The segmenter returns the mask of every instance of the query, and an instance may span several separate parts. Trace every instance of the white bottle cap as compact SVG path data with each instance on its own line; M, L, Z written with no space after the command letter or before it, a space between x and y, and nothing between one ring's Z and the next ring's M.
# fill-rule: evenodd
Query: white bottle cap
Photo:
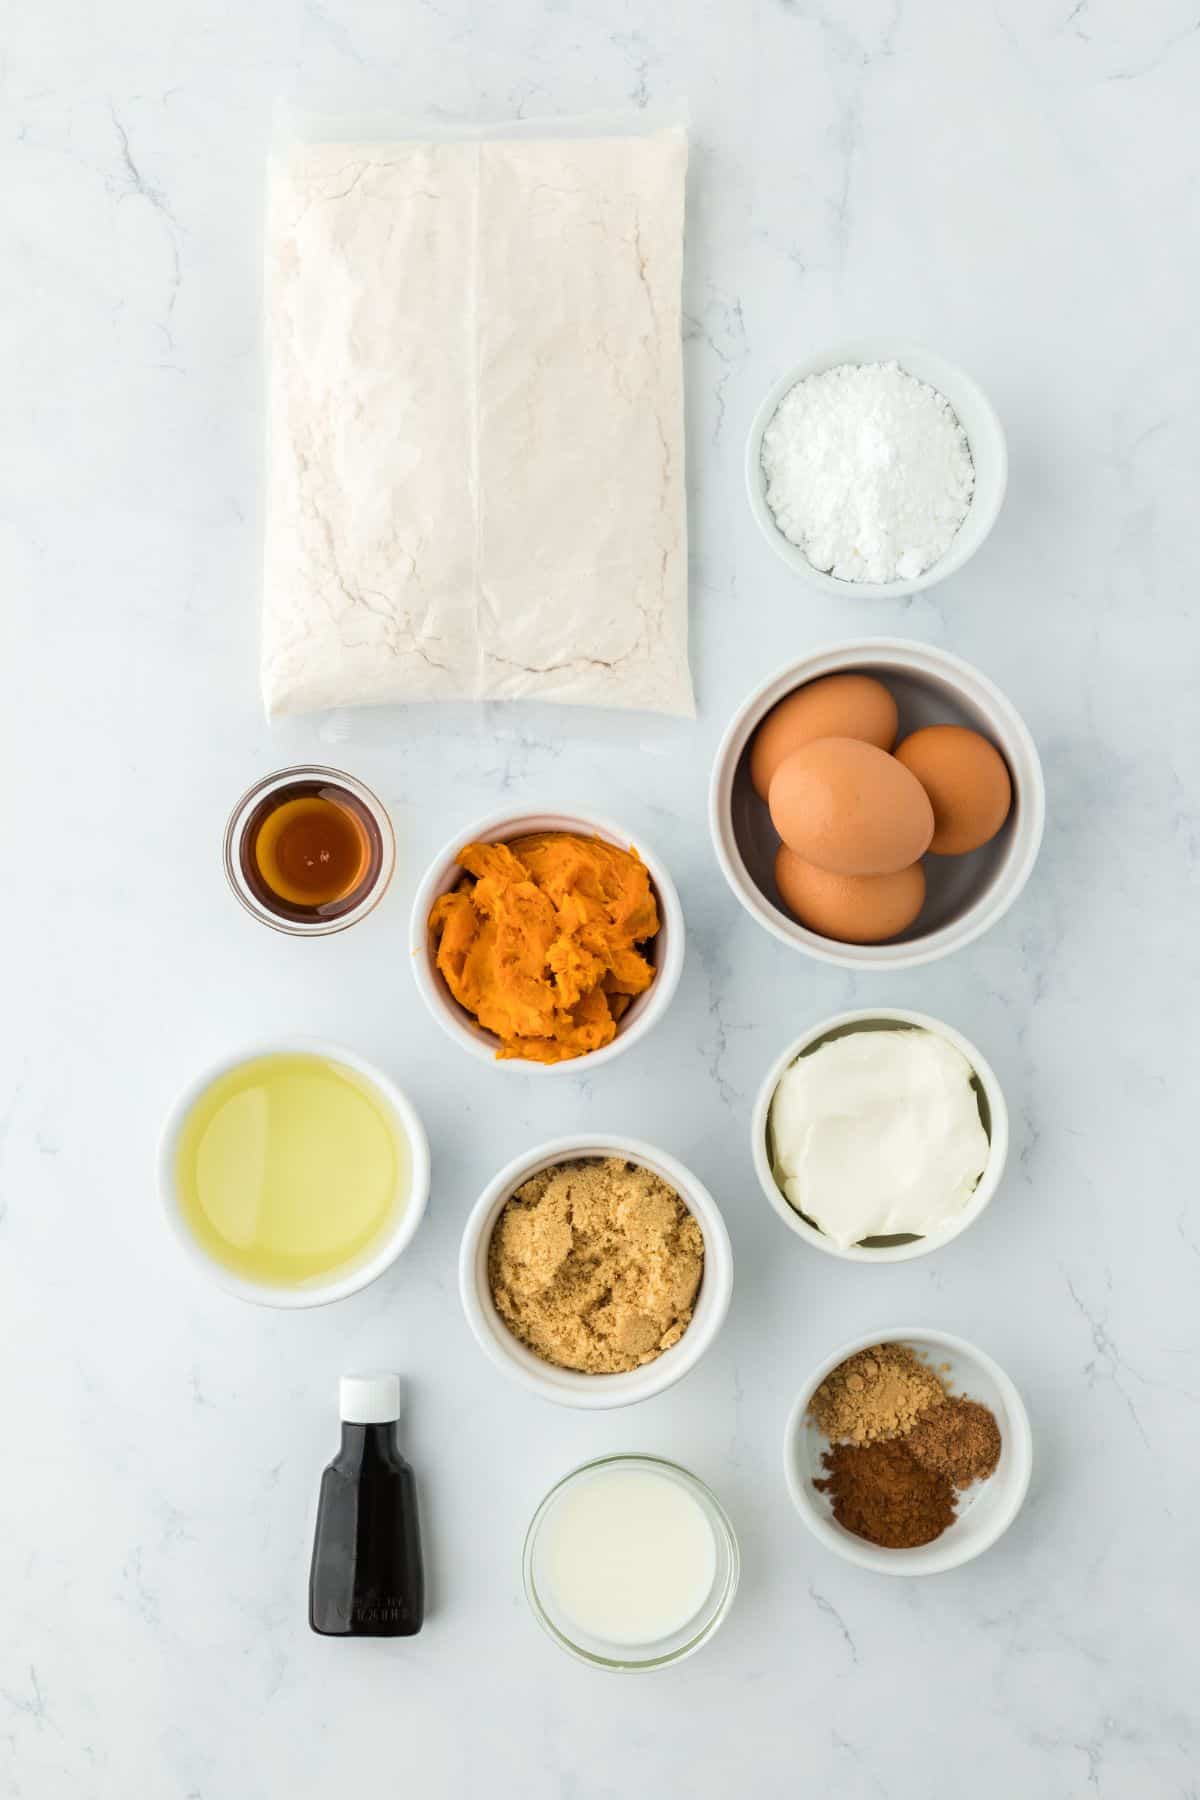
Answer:
M368 1372L343 1375L340 1380L339 1397L340 1418L343 1422L368 1423L396 1422L400 1416L400 1377L393 1372Z

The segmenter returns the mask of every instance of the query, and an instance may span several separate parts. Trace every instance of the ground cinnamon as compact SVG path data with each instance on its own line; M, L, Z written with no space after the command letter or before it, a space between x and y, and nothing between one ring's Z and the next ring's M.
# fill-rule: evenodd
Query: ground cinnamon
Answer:
M920 1466L907 1447L907 1439L894 1438L861 1445L838 1443L825 1452L822 1462L829 1475L814 1482L815 1488L830 1493L834 1519L856 1535L882 1547L902 1549L916 1547L933 1541L952 1523L955 1515L954 1488L946 1475Z

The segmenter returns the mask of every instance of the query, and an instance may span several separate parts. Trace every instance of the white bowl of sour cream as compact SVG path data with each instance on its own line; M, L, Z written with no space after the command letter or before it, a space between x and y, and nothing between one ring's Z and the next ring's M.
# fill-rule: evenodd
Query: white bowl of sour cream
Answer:
M899 1262L930 1253L959 1236L982 1214L1000 1185L1009 1149L1008 1109L994 1071L976 1047L952 1027L921 1013L895 1009L865 1009L841 1014L818 1023L779 1054L761 1086L752 1117L752 1154L761 1189L775 1212L796 1236L831 1255L863 1262ZM825 1049L851 1037L863 1055L830 1057L806 1070L800 1066ZM794 1075L775 1106L782 1084L795 1071L814 1077L798 1092ZM912 1033L927 1034L930 1044L913 1044ZM931 1053L922 1059L904 1053L920 1048ZM887 1045L891 1033L908 1041ZM870 1045L856 1043L870 1033Z

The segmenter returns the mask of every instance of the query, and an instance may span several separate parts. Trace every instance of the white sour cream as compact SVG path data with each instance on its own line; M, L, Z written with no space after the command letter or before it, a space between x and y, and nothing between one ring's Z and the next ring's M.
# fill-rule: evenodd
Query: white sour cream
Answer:
M868 1237L908 1233L926 1236L951 1221L966 1205L985 1168L989 1151L968 1061L946 1039L922 1029L858 1031L832 1041L794 1062L779 1081L769 1112L775 1176L789 1203L814 1223L838 1246L845 1249Z

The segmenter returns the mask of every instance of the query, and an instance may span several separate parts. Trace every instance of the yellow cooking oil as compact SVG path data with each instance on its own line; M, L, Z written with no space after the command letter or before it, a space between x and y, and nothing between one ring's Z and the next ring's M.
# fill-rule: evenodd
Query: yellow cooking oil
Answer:
M278 1053L250 1060L220 1075L197 1100L182 1125L175 1173L183 1216L201 1247L225 1268L248 1281L282 1287L299 1287L362 1261L402 1211L408 1197L410 1166L407 1142L383 1096L357 1071L314 1053Z

